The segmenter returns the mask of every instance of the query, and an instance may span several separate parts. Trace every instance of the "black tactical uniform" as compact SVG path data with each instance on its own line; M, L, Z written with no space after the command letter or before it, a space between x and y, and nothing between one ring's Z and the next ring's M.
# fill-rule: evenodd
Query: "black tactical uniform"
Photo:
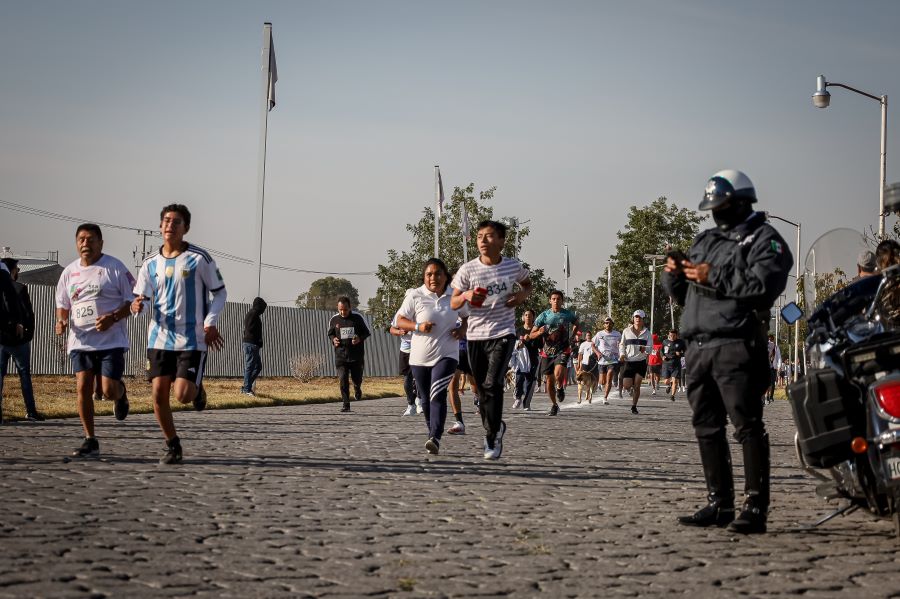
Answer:
M692 516L679 518L682 524L698 526L725 526L734 520L734 489L729 448L725 433L727 416L735 426L735 437L743 449L745 477L745 509L730 529L739 532L764 532L769 502L769 441L762 417L762 397L768 384L767 335L770 309L785 287L793 260L784 240L760 212L753 212L750 204L756 201L755 192L748 178L738 171L723 171L712 178L700 209L711 209L718 226L699 233L689 251L687 260L694 265L709 264L707 281L703 284L688 280L681 269L664 273L662 282L666 290L684 309L680 329L688 344L685 361L689 366L686 379L688 399L693 411L692 422L698 442L709 495L707 506Z

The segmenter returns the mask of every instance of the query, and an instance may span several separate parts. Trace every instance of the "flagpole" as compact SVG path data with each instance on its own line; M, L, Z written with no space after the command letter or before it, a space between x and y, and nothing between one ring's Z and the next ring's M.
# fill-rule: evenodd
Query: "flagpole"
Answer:
M261 58L262 64L261 90L262 94L260 121L260 126L257 196L256 223L257 233L256 240L255 263L257 274L257 296L261 296L261 276L263 229L264 201L266 157L267 133L267 118L269 110L269 74L272 32L272 23L266 22L263 29L263 42Z
M463 264L468 263L467 252L467 244L469 232L469 228L465 199L461 199L462 215L461 221L462 225L462 237Z
M440 211L439 169L439 165L435 165L435 199L434 222L434 257L439 257L439 239L440 233L439 229Z
M564 266L565 282L565 297L568 299L569 296L568 289L570 270L569 258L568 245L564 245L565 253L565 262Z

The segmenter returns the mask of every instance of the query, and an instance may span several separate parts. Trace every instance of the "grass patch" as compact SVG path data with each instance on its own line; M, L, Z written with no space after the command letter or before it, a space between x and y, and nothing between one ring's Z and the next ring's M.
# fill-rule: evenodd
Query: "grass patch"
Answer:
M406 592L410 592L414 591L416 580L411 578L399 578L398 581L398 586L399 590Z
M292 377L258 378L256 398L240 394L241 378L210 378L203 380L208 396L208 409L232 409L336 402L341 400L336 378L317 378L302 384ZM38 411L50 418L62 418L77 417L77 405L74 376L48 376L32 376L35 399ZM131 413L152 413L151 386L144 378L127 377L123 380L127 386ZM24 418L25 413L18 376L5 376L3 395L3 418L12 420ZM363 379L363 399L376 399L404 395L402 378L396 377ZM96 415L111 415L113 411L113 401L99 401L94 403ZM173 410L192 409L191 405L183 406L172 401Z

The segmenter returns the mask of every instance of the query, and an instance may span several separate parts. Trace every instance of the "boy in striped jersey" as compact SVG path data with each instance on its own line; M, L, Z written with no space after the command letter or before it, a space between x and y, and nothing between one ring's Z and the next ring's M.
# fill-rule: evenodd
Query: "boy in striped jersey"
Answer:
M182 462L182 449L175 428L170 405L170 393L174 390L175 399L182 404L192 403L197 412L206 408L206 393L201 385L207 348L221 349L224 343L217 329L218 317L225 305L227 295L224 283L214 260L206 251L183 240L190 228L191 215L187 207L178 203L162 208L160 228L164 242L159 252L146 260L142 266L134 290L135 297L131 312L140 313L144 302L149 301L153 307L148 336L148 373L151 380L155 415L166 439L167 449L159 463L173 464Z
M450 308L458 311L467 301L470 305L467 335L468 357L480 398L479 409L485 431L484 458L497 460L502 454L502 440L507 424L502 420L505 376L516 341L515 308L526 300L532 286L528 270L516 259L503 257L501 253L506 239L506 227L501 223L489 220L479 223L477 230L477 245L480 255L461 266L452 283L453 293Z

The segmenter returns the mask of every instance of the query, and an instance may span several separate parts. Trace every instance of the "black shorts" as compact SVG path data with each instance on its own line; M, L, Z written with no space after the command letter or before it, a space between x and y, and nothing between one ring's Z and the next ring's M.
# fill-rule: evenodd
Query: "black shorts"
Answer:
M459 354L459 360L456 369L457 372L460 372L466 375L472 375L473 373L470 366L468 356L468 352L460 349Z
M121 380L125 369L124 348L111 348L113 349L91 351L87 350L74 350L70 352L73 372L90 371L95 375L116 380Z
M201 384L206 360L206 351L184 350L179 351L171 350L147 349L148 362L147 375L149 380L159 377L166 377L186 379L197 385Z
M569 355L564 353L559 353L551 357L541 357L541 361L539 367L539 376L545 376L553 372L556 366L559 365L565 368L567 366Z
M399 372L400 376L406 376L410 371L410 352L399 351Z
M660 375L662 367L662 364L656 364L652 365L648 365L648 369L649 373L653 374Z
M605 376L607 372L611 372L614 379L617 375L620 367L620 363L613 363L611 364L600 364L598 367L600 376Z
M647 368L647 360L641 360L639 361L626 361L624 364L622 378L625 379L632 379L639 375L642 379L646 376Z
M672 360L670 361L664 361L662 371L662 377L667 379L670 378L680 378L682 368L681 367L680 360Z

